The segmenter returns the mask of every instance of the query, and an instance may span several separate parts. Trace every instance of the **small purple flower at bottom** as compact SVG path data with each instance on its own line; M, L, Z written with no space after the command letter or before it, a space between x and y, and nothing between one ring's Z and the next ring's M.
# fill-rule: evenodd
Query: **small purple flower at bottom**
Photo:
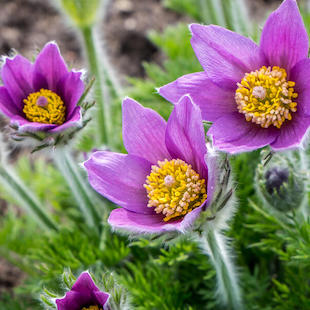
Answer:
M201 108L203 119L213 123L207 134L213 138L213 143L216 148L231 153L235 153L252 150L269 145L275 150L280 150L297 147L301 144L310 125L310 61L308 57L309 44L306 30L295 0L285 0L277 10L270 15L263 29L259 46L250 39L218 26L193 24L189 27L192 33L191 43L197 57L203 67L204 71L186 75L167 85L160 88L159 93L165 98L175 104L183 95L189 94L196 104Z
M213 162L207 151L201 113L199 107L192 103L190 97L185 96L176 105L167 123L161 116L151 109L145 108L131 98L126 98L123 102L123 138L128 154L124 154L101 151L93 153L88 161L84 163L90 183L95 190L121 207L112 211L108 220L112 227L139 233L159 233L167 231L179 231L183 232L192 225L202 210L211 203L215 185L215 164L207 164Z
M81 124L81 109L77 104L84 91L84 84L81 78L81 72L69 71L59 51L58 46L54 43L47 43L37 57L34 63L20 55L10 58L4 58L4 64L1 69L1 76L4 86L0 86L0 111L10 118L11 124L17 127L19 131L28 132L42 131L52 133L57 133Z
M57 310L103 310L107 309L107 303L110 296L108 293L100 291L96 285L88 272L83 272L78 278L72 287L70 291L66 293L65 297L61 299L56 299Z

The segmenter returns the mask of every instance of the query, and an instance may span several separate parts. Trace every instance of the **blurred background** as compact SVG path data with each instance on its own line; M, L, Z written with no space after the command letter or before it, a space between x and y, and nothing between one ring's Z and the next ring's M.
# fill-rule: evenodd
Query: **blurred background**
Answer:
M163 56L147 37L149 30L163 31L169 24L181 22L191 23L191 19L166 8L161 0L110 0L104 22L100 26L105 29L105 43L111 59L120 74L139 77L144 77L143 61L161 63ZM75 35L67 26L57 10L53 6L53 0L0 0L0 51L1 55L9 53L12 47L27 57L31 57L35 48L40 49L47 41L56 40L67 62L71 63L73 67L83 67L80 48ZM251 15L258 23L262 22L268 13L279 5L280 0L245 0Z

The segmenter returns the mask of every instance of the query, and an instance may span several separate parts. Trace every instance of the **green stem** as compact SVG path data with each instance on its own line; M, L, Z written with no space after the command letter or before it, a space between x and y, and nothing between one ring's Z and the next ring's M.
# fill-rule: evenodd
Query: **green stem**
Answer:
M230 11L232 19L232 25L234 25L234 29L232 29L232 30L244 35L248 36L252 36L252 32L253 26L252 28L253 22L249 21L247 7L244 0L233 0L232 2L232 6Z
M210 9L212 6L212 10L213 10L216 22L216 24L226 28L226 22L223 10L221 6L221 3L223 0L222 1L216 0L211 0L209 1L209 5ZM226 1L226 0L223 1L227 2Z
M218 294L223 304L227 310L242 310L243 308L240 291L239 289L237 276L234 267L229 251L227 249L227 245L224 236L220 233L213 227L212 228L203 233L199 238L200 244L203 249L209 256L214 267L215 267L218 287Z
M199 4L200 4L201 13L203 20L201 20L205 23L209 23L211 19L210 13L207 2L204 0L200 0Z
M236 1L234 0L223 0L221 1L223 13L226 21L226 28L228 28L230 30L234 30L234 26L232 20L232 10L234 10L234 9L233 5L231 1Z
M88 225L95 228L100 232L101 219L99 213L98 213L94 203L96 200L94 196L95 194L83 178L79 170L75 161L70 154L65 148L60 147L55 150L54 159L55 163L60 171L64 177L71 190L80 209Z
M105 80L102 72L101 71L102 64L98 56L97 50L96 41L94 37L94 30L92 26L81 28L81 32L83 37L86 55L88 60L89 67L91 74L95 76L95 92L97 104L97 124L99 131L99 143L109 144L110 139L112 131L111 132L112 127L111 116L109 102L109 97L107 92L107 88L105 84Z
M115 74L114 68L110 65L110 61L106 53L105 49L101 47L100 52L100 59L102 59L103 69L104 74L106 82L109 90L110 88L113 92L113 96L117 99L122 99L123 95L123 91L118 78L117 79L117 74Z
M57 231L58 230L57 225L48 215L45 211L44 207L40 203L38 199L34 196L30 189L29 189L22 183L21 179L16 176L13 171L4 164L0 168L0 181L13 198L17 201L20 207L25 209L26 211L34 215L35 219L42 225L46 228Z

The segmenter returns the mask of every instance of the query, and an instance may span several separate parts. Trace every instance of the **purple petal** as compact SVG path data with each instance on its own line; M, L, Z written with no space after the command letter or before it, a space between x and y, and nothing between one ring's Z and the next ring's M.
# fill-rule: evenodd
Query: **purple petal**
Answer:
M76 108L72 114L71 118L61 125L49 124L34 122L29 121L23 117L16 115L11 117L11 124L14 125L18 126L20 131L23 132L31 132L42 131L54 133L58 133L66 130L69 128L73 127L77 127L81 125L81 109L80 107L76 107Z
M209 150L208 148L208 152L206 156L205 155L205 160L208 168L208 172L207 193L207 197L205 205L207 207L212 203L214 194L218 181L220 172L218 166L218 157L214 150Z
M109 224L114 228L119 229L140 233L159 233L161 232L178 230L179 224L180 226L180 221L169 222L167 223L163 221L163 215L158 215L154 212L151 214L141 214L129 211L123 208L119 208L112 211L108 219Z
M13 59L7 58L6 59L1 71L1 76L3 83L16 107L21 111L22 111L24 105L23 100L27 98L29 94L33 92L32 77L33 79L33 65L25 58L17 54Z
M96 292L94 292L94 294L98 304L101 304L99 305L103 306L107 303L110 296L109 294L104 292L98 291Z
M23 132L29 132L44 131L48 131L57 127L57 125L53 124L47 124L43 123L31 122L26 119L25 118L18 115L14 115L16 116L11 117L11 124L14 125L18 126L20 131Z
M129 154L138 156L146 159L153 164L157 164L158 160L170 159L170 156L165 144L165 137L166 123L162 117L157 113L149 108L145 108L132 99L126 98L123 102L123 135L124 145Z
M227 114L215 121L208 132L208 136L213 137L213 143L216 148L228 152L232 154L244 151L251 151L265 146L274 142L280 131L275 128L271 128L265 129L260 126L247 121L243 115L237 112L235 113Z
M72 291L68 291L63 299L56 299L57 310L81 310L83 306L88 306L88 303L89 299L84 295L80 293Z
M0 88L0 111L4 114L9 117L13 116L17 114L20 114L21 112L17 106L15 104L11 98L6 88L2 86Z
M70 72L64 76L60 81L57 86L57 94L61 97L64 102L66 106L67 111L66 111L68 120L71 117L74 110L75 112L76 106L84 91L84 84L81 78L82 73L80 72Z
M57 88L58 84L64 77L68 72L65 62L61 55L57 44L53 43L47 43L40 53L37 58L34 65L34 87L38 90L42 88L51 90L57 94Z
M84 307L87 307L93 305L99 305L103 307L106 303L109 297L109 294L100 291L98 287L94 283L89 273L84 271L78 278L70 291L66 293L65 297L61 299L57 299L56 302L58 310L80 310Z
M298 94L298 98L296 99L297 105L297 110L300 111L308 116L310 116L310 59L305 59L296 64L291 71L290 80L295 82L296 84L294 89Z
M147 193L143 185L145 183L147 175L151 172L151 163L142 158L132 155L128 155L103 151L93 153L88 161L87 160L84 164L88 174L89 181L93 188L101 194L115 203L131 211L147 214L154 211L146 206L148 202Z
M281 126L280 133L277 139L271 144L271 148L277 151L286 149L295 148L301 145L308 129L310 125L310 117L305 117L301 113L295 112L291 121L287 121Z
M277 10L270 15L264 27L261 38L261 48L267 59L270 66L279 66L288 70L289 70L300 60L307 58L309 46L308 38L306 30L296 2L295 0L285 0Z
M206 200L202 205L196 208L189 213L185 215L185 216L178 226L178 230L181 232L185 232L187 230L194 224L195 220L196 220L206 204Z
M192 103L190 97L184 96L179 103L175 105L174 109L171 114L167 124L166 137L166 144L170 154L173 158L177 158L183 160L187 163L192 165L193 169L198 172L201 177L206 178L207 176L207 169L204 157L207 152L205 141L205 137L203 125L202 123L201 112L198 106Z
M169 101L175 104L185 95L189 94L195 104L196 104L200 107L203 119L209 121L214 121L224 114L236 111L237 106L234 99L234 92L220 87L213 83L207 76L205 72L196 73L185 75L159 89L159 94Z
M114 228L128 231L138 233L145 233L149 234L156 233L160 233L170 231L176 231L185 232L194 222L199 215L202 210L203 205L188 213L183 219L179 220L166 222L163 221L163 216L155 214L140 214L129 211L123 208L119 208L112 211L108 219L109 224Z
M58 133L66 130L72 127L78 127L82 125L81 123L82 123L81 107L77 106L70 115L72 116L61 125L59 125L50 130L50 132L55 133L57 132Z
M240 81L244 76L245 73L258 69L263 65L265 60L260 52L259 47L251 40L238 34L221 27L213 25L207 26L196 24L192 24L190 28L192 35L191 43L197 57L208 76L212 80L223 87L233 90L236 90L236 83Z
M89 294L93 292L94 291L99 291L98 287L95 284L92 278L88 272L83 272L78 278L72 287L72 290L77 292L85 294Z

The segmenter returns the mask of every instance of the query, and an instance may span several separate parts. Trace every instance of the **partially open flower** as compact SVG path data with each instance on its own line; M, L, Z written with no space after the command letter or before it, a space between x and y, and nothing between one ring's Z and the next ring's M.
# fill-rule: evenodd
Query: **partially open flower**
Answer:
M266 188L269 194L271 194L275 191L280 194L280 189L282 185L288 182L289 175L289 171L287 167L279 167L275 166L268 170L265 174L266 184Z
M192 103L190 97L185 96L176 105L167 123L163 118L151 109L145 108L130 98L125 99L123 103L123 140L129 155L109 152L95 152L84 164L88 174L90 184L101 194L122 207L111 212L108 222L114 227L136 232L155 233L166 231L183 231L193 223L203 209L208 206L212 199L215 185L214 169L213 165L207 166L208 156L205 140L205 136L199 107Z
M83 272L78 278L70 291L66 293L65 297L60 299L56 299L57 310L102 310L107 309L107 303L110 296L108 293L99 290L99 289L95 284L92 278L88 272Z
M214 123L207 134L213 137L214 146L221 150L233 153L252 150L269 145L275 150L291 148L299 146L310 124L310 102L309 98L310 84L310 61L308 57L309 42L307 32L305 28L295 0L285 0L279 8L270 15L263 30L259 46L250 39L218 26L212 25L207 26L192 24L190 28L192 35L191 44L202 66L204 71L183 76L171 83L159 89L159 93L168 100L175 103L185 94L190 94L196 104L201 108L203 119Z
M81 78L81 72L69 71L59 51L58 46L54 43L48 43L42 50L33 64L23 56L19 55L12 58L5 58L3 66L1 70L1 76L4 86L0 86L0 111L10 118L11 124L20 132L33 132L40 131L52 133L59 133L71 127L81 125L81 109L77 104L83 93L84 89L84 84Z
M306 176L305 172L306 170L303 166L303 161L296 151L289 153L282 153L275 154L267 165L259 164L256 170L256 186L257 192L263 203L268 206L277 209L277 210L286 212L298 208L303 205L307 193L306 190Z

